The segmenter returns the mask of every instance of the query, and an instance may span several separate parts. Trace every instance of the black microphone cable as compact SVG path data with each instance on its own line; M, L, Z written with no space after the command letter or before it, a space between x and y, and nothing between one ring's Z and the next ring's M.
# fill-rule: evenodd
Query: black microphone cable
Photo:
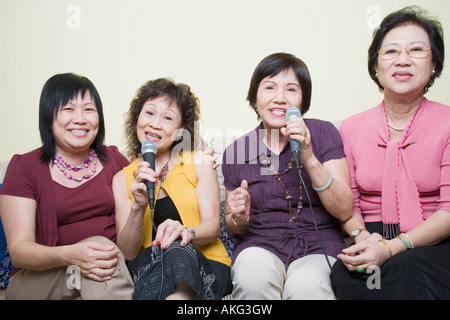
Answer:
M299 168L297 168L297 171L302 184L304 190L307 196L314 224L317 237L323 253L326 259L328 265L332 273L334 273L331 263L330 263L328 255L324 246L321 239L317 224L310 197L303 179Z
M164 267L163 250L161 246L160 247L161 268L161 283L158 298L158 300L161 300L162 290L163 292L164 274ZM154 219L154 205L150 206L151 219L154 231L155 236L156 238L157 230Z

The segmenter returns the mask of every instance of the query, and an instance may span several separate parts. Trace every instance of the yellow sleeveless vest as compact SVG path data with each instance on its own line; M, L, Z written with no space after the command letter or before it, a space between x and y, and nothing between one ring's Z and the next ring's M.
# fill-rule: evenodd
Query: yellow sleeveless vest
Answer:
M174 166L162 186L172 200L179 213L184 226L194 227L200 224L200 218L196 190L196 186L198 181L195 169L193 152L185 151L178 158ZM216 240L204 245L196 247L209 259L220 262L230 266L231 261L225 248L218 237ZM147 206L144 218L144 231L143 248L151 246L152 240L153 225L152 224L150 208ZM130 190L131 184L134 178L133 173L138 169L138 158L124 169L129 197L134 201L134 197ZM155 186L155 199L156 198L161 187Z

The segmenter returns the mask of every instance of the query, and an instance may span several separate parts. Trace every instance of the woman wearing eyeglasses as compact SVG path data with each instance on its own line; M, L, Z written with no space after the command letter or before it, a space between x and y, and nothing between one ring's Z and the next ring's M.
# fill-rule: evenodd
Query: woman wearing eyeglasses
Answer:
M429 17L426 11L417 7L409 7L388 15L375 32L369 51L368 67L370 75L384 95L384 99L378 106L351 117L342 123L340 131L350 169L352 189L354 196L354 215L343 225L346 232L353 237L356 244L343 250L340 261L333 266L332 281L337 299L450 299L450 125L450 107L426 99L424 95L442 72L444 59L444 47L442 29L439 22Z

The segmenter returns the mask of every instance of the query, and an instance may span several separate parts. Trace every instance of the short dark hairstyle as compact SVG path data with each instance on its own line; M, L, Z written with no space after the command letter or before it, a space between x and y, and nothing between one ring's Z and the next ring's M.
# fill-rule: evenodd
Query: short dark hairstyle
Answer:
M389 31L397 27L410 24L414 24L423 28L427 33L429 37L433 62L435 66L435 72L431 77L423 92L425 94L434 83L435 79L439 77L443 69L445 53L443 35L443 31L441 23L435 18L431 17L427 11L420 7L416 6L410 6L394 12L385 17L381 23L380 27L374 31L372 43L368 51L368 68L370 76L378 86L380 91L382 92L385 90L379 81L376 72L378 61L378 51L380 50L383 39Z
M267 77L272 77L283 71L291 69L293 70L299 82L302 92L302 102L300 108L302 115L306 113L309 109L311 101L312 83L308 68L304 62L300 59L291 54L285 53L274 53L264 58L256 67L252 76L247 97L251 107L256 111L257 94L259 86L262 80Z
M190 133L190 146L192 150L196 148L201 141L198 127L194 123L200 119L200 110L199 101L188 85L180 83L176 84L173 80L166 78L160 78L155 80L151 80L143 84L137 91L135 96L131 102L129 110L126 115L125 128L125 137L127 141L127 149L133 159L137 158L141 153L141 144L138 139L136 130L138 119L144 104L150 99L161 97L165 97L175 102L181 114L181 125ZM182 141L174 141L172 148L176 145Z
M97 136L91 146L95 151L101 160L106 161L106 153L104 149L105 129L102 103L98 92L95 86L88 78L72 73L64 73L62 74L57 74L48 79L43 88L41 93L39 107L39 127L41 140L43 144L41 156L41 161L45 163L52 160L56 152L55 141L52 129L53 122L61 107L65 106L70 100L76 98L80 92L83 97L88 90L92 97L96 106L99 118L99 128Z

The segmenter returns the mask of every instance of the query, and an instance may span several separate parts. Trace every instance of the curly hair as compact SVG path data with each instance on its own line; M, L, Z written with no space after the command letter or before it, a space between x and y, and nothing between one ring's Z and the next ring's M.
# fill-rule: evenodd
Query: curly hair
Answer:
M193 150L197 148L202 141L200 137L198 124L196 124L200 117L200 112L199 99L192 93L191 89L188 85L180 83L177 84L169 78L160 78L159 79L151 80L145 83L137 90L134 98L132 99L129 110L127 113L125 123L125 136L127 143L127 149L131 158L135 159L139 157L141 153L141 143L138 139L136 131L138 119L144 104L149 100L159 97L165 97L175 102L181 113L181 126L189 134L183 134L182 140L190 138L190 148ZM181 142L182 141L173 141L172 149Z

